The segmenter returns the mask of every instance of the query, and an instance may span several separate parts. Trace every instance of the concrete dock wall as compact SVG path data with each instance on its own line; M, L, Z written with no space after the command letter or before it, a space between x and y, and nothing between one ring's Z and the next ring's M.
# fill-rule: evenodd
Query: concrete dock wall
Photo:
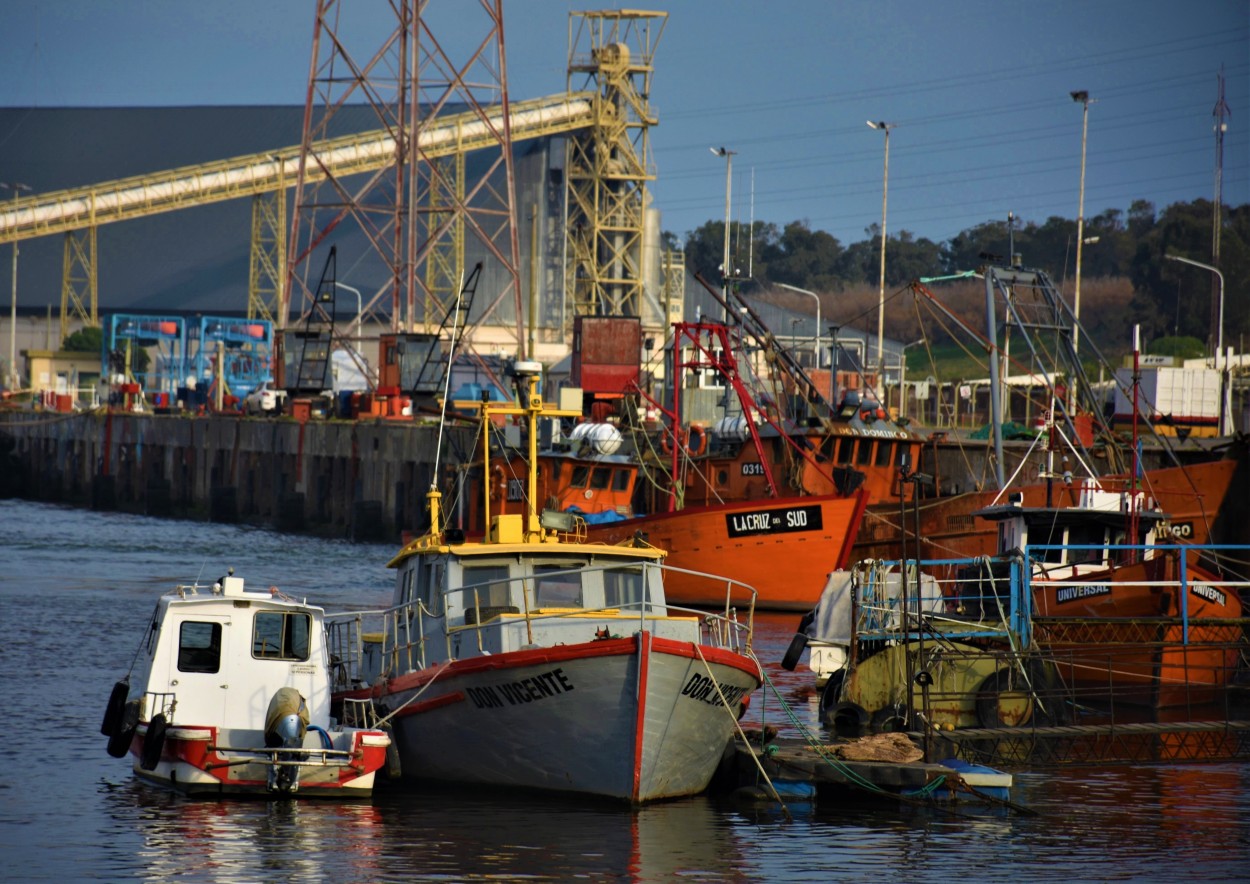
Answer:
M101 410L73 415L31 414L0 420L0 432L11 438L5 471L24 497L157 515L243 522L365 540L397 540L404 531L418 531L426 522L426 496L433 474L439 431L437 422L389 421L296 421L285 419L134 414ZM471 455L475 430L451 425L444 432L440 472L445 474Z

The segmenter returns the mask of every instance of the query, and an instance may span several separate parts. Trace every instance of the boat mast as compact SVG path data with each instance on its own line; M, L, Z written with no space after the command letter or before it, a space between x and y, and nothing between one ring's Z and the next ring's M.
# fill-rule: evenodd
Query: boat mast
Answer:
M990 376L990 408L992 421L995 463L995 476L999 490L1005 487L1006 483L1003 459L1003 450L1001 400L1001 380L999 374L999 358L995 352L997 339L996 326L996 315L994 301L994 274L992 269L985 274L985 301L987 334L990 338L991 348L988 361Z

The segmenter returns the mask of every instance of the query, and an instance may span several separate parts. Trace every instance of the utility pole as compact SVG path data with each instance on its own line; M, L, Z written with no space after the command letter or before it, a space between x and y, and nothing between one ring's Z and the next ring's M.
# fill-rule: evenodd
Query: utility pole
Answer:
M8 388L13 391L19 387L20 379L17 371L16 354L16 321L18 266L19 249L18 240L14 239L13 244L12 267L12 282L11 301ZM13 190L14 207L23 191L31 192L31 186L13 181L8 183L0 183L0 187Z
M1212 265L1219 267L1222 223L1222 178L1224 134L1228 128L1224 118L1231 113L1224 97L1224 75L1222 66L1218 78L1218 95L1217 102L1213 110L1216 154L1215 159L1212 242ZM1216 338L1221 330L1222 322L1217 316L1216 298L1212 297L1211 305L1208 340Z
M884 313L885 263L887 231L888 161L889 157L889 132L896 125L891 123L867 121L868 127L884 132L884 143L883 193L882 208L879 290L878 329L877 341L878 347L877 395L879 404L883 406L885 401L884 392L885 359L883 350L884 332Z
M711 152L726 159L725 211L723 256L722 273L722 296L726 304L729 302L729 282L733 274L730 259L730 228L731 206L732 170L732 157L736 152L723 147L717 148L710 148ZM726 311L722 321L728 324L728 316Z

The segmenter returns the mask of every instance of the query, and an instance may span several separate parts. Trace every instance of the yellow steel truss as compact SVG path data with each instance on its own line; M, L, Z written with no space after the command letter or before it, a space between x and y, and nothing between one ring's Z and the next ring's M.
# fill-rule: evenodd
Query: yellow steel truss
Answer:
M642 255L647 182L654 179L649 144L649 128L658 122L649 104L654 51L668 14L630 10L571 13L568 74L570 90L575 77L585 77L594 96L591 125L569 139L566 179L569 194L567 292L575 315L643 315Z
M70 319L75 316L86 326L98 327L97 229L93 225L82 230L68 231L65 236L63 255L63 267L60 318L60 338L63 343L69 332Z
M253 196L247 318L263 318L273 323L280 303L285 278L286 256L286 201L285 188Z

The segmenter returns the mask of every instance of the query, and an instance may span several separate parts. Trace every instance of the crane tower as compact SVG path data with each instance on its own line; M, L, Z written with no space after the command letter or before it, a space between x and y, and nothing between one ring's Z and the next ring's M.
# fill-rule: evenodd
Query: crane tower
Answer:
M608 10L570 13L568 89L593 93L592 125L570 136L566 168L568 200L568 265L566 269L566 290L575 315L623 315L647 318L662 326L668 322L658 301L647 310L645 268L659 261L644 262L648 202L647 183L655 178L648 131L658 121L649 101L655 49L667 20L667 13L632 10Z

